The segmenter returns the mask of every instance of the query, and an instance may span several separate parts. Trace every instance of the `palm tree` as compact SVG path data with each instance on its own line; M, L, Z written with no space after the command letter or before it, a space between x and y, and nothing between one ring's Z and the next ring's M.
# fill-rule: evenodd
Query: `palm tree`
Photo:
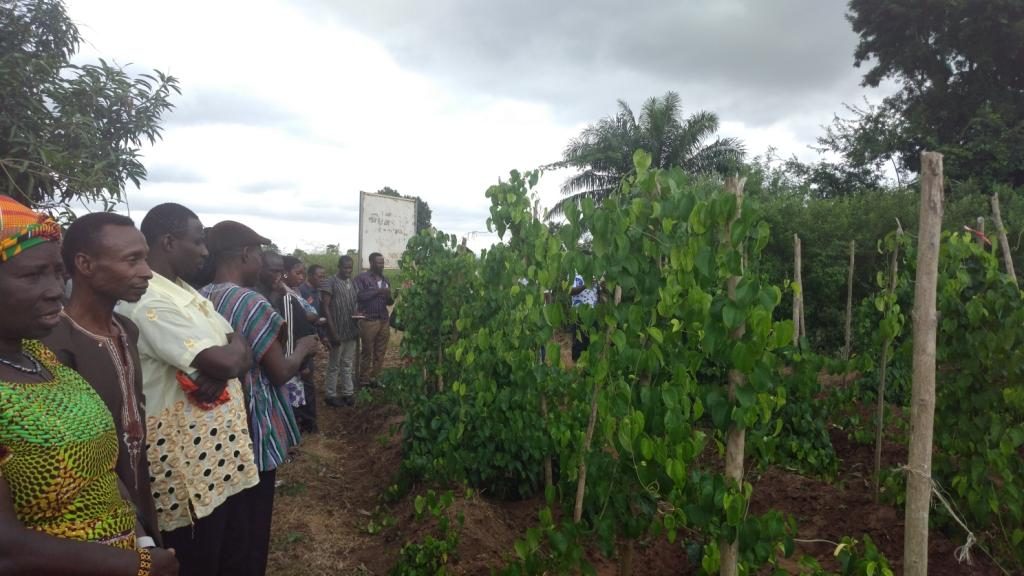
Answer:
M675 165L692 174L705 174L723 171L733 167L744 157L744 146L736 138L715 138L718 127L718 116L712 112L698 111L684 120L681 116L681 101L678 93L669 91L662 98L652 97L645 102L638 119L625 101L618 100L619 110L617 114L602 119L586 128L565 147L562 160L549 166L554 168L571 167L581 171L566 180L561 190L565 197L550 209L549 215L560 215L568 204L580 202L585 196L599 202L617 189L621 181L633 168L633 155L636 149L643 149L652 155L652 168L667 168Z

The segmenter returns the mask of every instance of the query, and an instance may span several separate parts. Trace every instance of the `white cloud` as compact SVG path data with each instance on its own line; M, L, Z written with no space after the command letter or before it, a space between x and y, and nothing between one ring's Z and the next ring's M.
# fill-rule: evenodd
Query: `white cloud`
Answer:
M146 164L153 168L154 179L128 195L136 219L148 207L164 201L177 201L196 210L209 226L224 217L246 222L285 249L338 243L344 248L356 246L358 192L390 186L405 194L418 194L431 205L435 225L459 236L484 230L489 207L483 192L511 169L531 169L558 159L565 142L582 128L564 100L535 98L527 91L490 90L453 79L451 66L444 73L399 65L393 44L357 31L358 23L281 0L145 2L121 0L74 0L67 6L86 40L80 59L103 57L141 70L155 68L179 77L183 93L167 120L163 140L144 150ZM773 144L783 154L807 155L806 147L816 126L828 122L830 113L781 114L774 121L751 124L723 117L721 135L742 137L753 155ZM593 82L611 114L617 97L660 94L673 86L647 85L642 74L619 70ZM564 175L555 173L544 177L539 190L546 206L554 202ZM815 109L828 111L830 91L812 90ZM494 237L472 233L470 245L487 245ZM429 43L403 47L405 58L410 49L429 49ZM732 94L729 98L754 99L756 95ZM500 63L494 62L492 74L501 75ZM553 86L551 92L576 93Z

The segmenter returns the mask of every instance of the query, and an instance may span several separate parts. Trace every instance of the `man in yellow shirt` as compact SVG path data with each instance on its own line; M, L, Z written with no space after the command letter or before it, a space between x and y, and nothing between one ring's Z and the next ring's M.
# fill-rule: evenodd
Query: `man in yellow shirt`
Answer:
M139 226L149 246L148 263L154 274L147 291L137 303L121 303L117 310L138 325L147 419L148 451L153 494L165 547L175 548L183 575L200 576L243 574L247 547L245 513L236 494L257 484L258 478L248 426L243 392L238 379L251 366L251 353L243 338L234 338L232 327L185 281L200 270L207 255L203 227L196 215L182 205L167 203L152 208Z

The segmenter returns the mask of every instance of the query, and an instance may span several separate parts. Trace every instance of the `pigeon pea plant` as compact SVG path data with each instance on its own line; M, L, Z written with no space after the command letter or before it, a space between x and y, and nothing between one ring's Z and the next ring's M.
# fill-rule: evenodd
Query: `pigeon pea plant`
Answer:
M728 450L736 458L734 440L748 430L791 430L778 424L779 408L786 404L782 352L791 350L793 322L772 319L783 292L754 272L770 232L752 207L716 182L694 179L678 169L650 170L651 157L639 150L634 157L635 173L624 180L620 191L598 205L587 199L565 208L566 221L556 228L540 220L530 194L539 174L517 172L486 192L491 202L489 225L503 240L476 259L459 255L450 238L424 250L428 240L422 235L403 265L423 287L437 274L449 279L447 302L432 299L440 288L405 292L406 307L441 307L443 351L443 364L430 369L444 377L445 387L416 400L406 423L406 451L422 475L436 480L465 481L486 495L527 498L544 486L548 502L535 526L516 544L508 573L537 575L551 569L588 571L585 551L595 544L606 556L617 555L624 573L629 571L635 543L661 537L685 546L702 572L717 573L728 558L721 550L737 541L739 574L751 573L792 552L793 521L774 511L757 517L748 512L753 485L725 476L716 460ZM574 366L564 365L556 334L573 325L589 336L589 346ZM600 292L596 305L572 307L567 293L577 273ZM434 337L410 327L405 336L438 347ZM456 260L465 274L447 272Z

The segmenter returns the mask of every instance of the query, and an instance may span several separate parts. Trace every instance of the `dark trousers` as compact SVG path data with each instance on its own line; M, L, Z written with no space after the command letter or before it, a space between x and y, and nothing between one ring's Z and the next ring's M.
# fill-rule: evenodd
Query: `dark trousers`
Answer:
M303 386L305 398L305 405L293 408L294 414L300 431L304 433L313 433L318 432L316 402L316 388L311 380L303 378Z
M270 541L273 507L275 493L276 469L259 473L260 480L258 485L243 492L243 504L246 508L248 527L248 539L249 547L247 557L247 575L252 576L264 576L266 572Z
M198 520L192 525L162 533L163 545L168 548L173 548L180 565L179 574L191 576L247 576L251 574L248 565L250 551L246 536L248 525L244 499L255 487L230 497L208 516Z
M571 355L574 362L578 361L583 351L589 347L590 339L588 334L584 332L580 324L574 324L574 335L572 344Z

